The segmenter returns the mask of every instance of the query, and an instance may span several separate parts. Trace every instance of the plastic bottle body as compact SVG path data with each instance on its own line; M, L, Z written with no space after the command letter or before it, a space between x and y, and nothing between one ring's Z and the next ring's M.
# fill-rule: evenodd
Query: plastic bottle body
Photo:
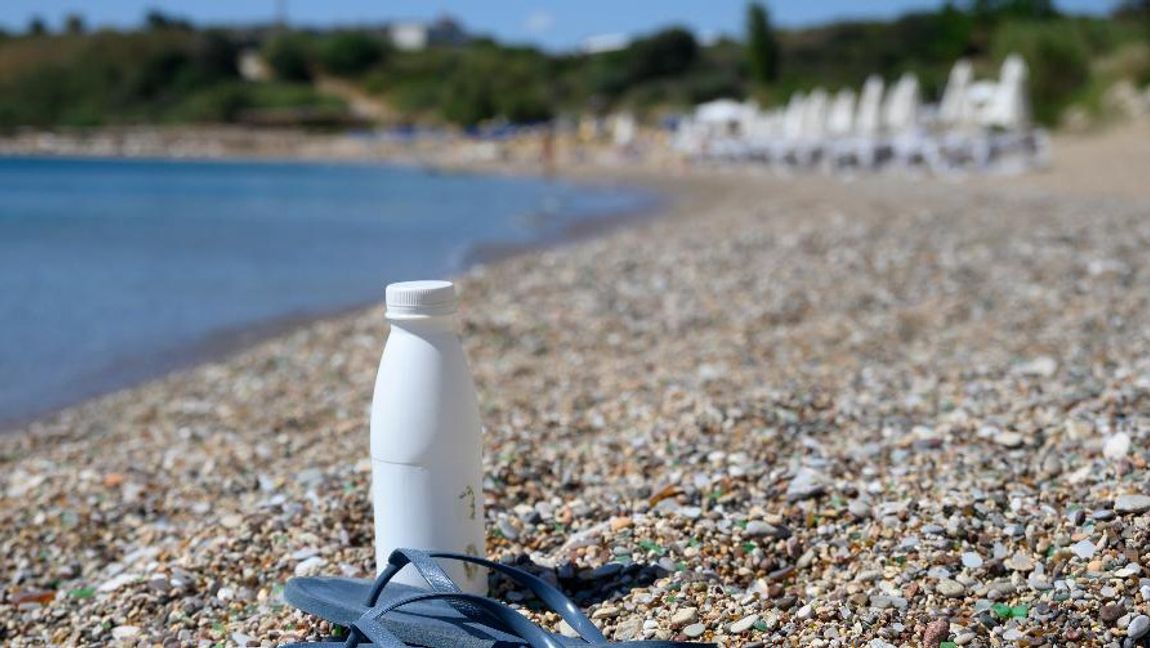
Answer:
M481 427L473 382L458 335L455 315L423 316L389 316L392 328L380 362L371 411L371 446L377 571L384 569L392 549L406 547L485 555ZM486 594L486 573L475 566L444 562L443 566L465 592ZM396 581L425 588L427 584L409 567L398 574Z

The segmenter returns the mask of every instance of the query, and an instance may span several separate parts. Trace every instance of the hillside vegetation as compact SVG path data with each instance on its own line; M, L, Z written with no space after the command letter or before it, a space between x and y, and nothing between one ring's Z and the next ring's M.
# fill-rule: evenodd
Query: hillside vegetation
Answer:
M893 78L907 70L919 74L928 98L937 96L955 59L971 57L982 74L993 75L1005 54L1017 51L1030 63L1036 116L1041 122L1054 125L1069 104L1096 105L1102 83L1112 83L1117 73L1145 85L1150 79L1149 57L1133 54L1150 43L1150 10L1138 2L1109 17L1065 17L1038 0L978 1L961 8L948 4L938 12L909 14L891 22L845 22L799 31L773 31L766 13L752 4L748 22L751 47L730 38L703 45L685 28L670 27L634 40L625 49L597 54L553 54L529 47L512 47L479 37L461 46L397 52L378 31L289 32L261 37L235 30L200 30L185 22L153 14L140 31L84 33L80 19L70 22L68 33L51 34L39 22L22 35L0 36L0 128L170 123L259 122L270 114L307 123L340 123L348 109L342 100L317 90L322 79L334 79L387 105L390 121L473 126L494 120L519 123L627 108L649 117L718 97L754 97L768 104L783 102L794 91L814 86L857 87L870 72ZM240 52L255 47L272 74L267 80L244 81L237 68Z

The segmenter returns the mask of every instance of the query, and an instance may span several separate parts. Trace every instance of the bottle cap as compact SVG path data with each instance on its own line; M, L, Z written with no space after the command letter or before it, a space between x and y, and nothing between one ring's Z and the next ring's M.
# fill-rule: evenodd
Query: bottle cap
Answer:
M438 316L454 314L457 309L457 301L454 284L448 281L433 280L392 283L386 287L386 308L388 316Z

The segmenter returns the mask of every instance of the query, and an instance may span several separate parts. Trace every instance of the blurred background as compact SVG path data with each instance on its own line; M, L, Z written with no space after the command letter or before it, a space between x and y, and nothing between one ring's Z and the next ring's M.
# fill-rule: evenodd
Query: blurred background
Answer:
M993 70L1009 52L1019 52L1031 66L1036 119L1049 127L1069 121L1078 126L1109 116L1121 99L1107 96L1117 83L1144 87L1150 79L1150 13L1144 0L886 0L861 4L839 0L748 4L740 0L709 2L562 3L498 2L275 2L144 2L108 0L97 3L8 0L0 9L0 123L2 129L196 123L346 127L357 125L433 125L470 128L493 122L524 124L628 110L653 121L709 99L753 97L767 105L785 102L793 92L818 86L856 86L868 75L918 74L926 98L939 98L954 60L968 56L978 70Z

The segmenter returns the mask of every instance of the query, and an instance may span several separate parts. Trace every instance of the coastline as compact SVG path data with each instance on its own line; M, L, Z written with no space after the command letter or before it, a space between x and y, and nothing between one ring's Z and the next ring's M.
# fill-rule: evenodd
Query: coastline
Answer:
M914 183L886 176L846 182L817 176L783 179L749 169L651 177L679 193L664 215L597 236L475 267L459 276L464 340L476 380L485 432L488 554L555 580L616 640L685 637L684 615L700 640L748 644L912 644L941 631L966 645L996 645L1016 636L1103 645L1125 639L1124 629L1106 621L1118 587L1130 616L1147 611L1135 564L1150 564L1150 517L1123 499L1143 494L1150 447L1150 334L1137 324L1148 318L1144 207L1136 199L1056 192L1060 171L1029 182ZM284 605L281 584L295 574L366 576L373 574L365 413L387 323L376 312L360 311L315 322L231 355L79 406L32 425L36 433L0 439L0 563L15 575L0 601L4 638L13 645L106 643L270 645L328 634L330 627ZM1059 581L1076 582L1073 606L1057 598ZM1016 618L990 615L995 603L1029 612ZM556 628L556 617L524 609L534 620ZM1070 543L1091 542L1090 558L1077 555Z

